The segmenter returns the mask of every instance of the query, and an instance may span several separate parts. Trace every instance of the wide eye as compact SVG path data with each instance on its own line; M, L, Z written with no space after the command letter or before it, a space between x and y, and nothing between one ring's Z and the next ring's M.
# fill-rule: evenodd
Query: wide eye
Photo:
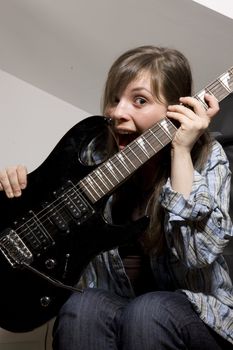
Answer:
M135 97L135 103L138 105L143 105L147 102L145 98L141 97L137 97L136 99Z

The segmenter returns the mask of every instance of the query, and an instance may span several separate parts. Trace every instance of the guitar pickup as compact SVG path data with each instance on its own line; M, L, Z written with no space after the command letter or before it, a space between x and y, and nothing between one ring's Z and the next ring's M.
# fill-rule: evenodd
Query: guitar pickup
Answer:
M32 263L33 259L33 256L31 252L24 243L22 239L20 237L14 230L10 229L6 229L6 230L2 232L3 236L0 240L0 250L8 261L12 267L16 267L16 266L24 264L28 265Z
M87 212L88 208L84 201L81 200L78 196L79 195L72 195L71 197L67 195L64 195L64 202L66 206L74 218L77 219L81 218L84 213Z
M64 207L71 215L76 221L79 224L84 221L91 215L95 212L94 211L93 208L89 205L87 201L83 196L71 182L69 180L67 188L62 188L60 192L54 192L54 194L59 202L59 208Z
M46 202L44 203L43 204L43 209L44 207L47 211L48 216L51 220L58 228L61 232L68 232L69 230L68 221L66 217L62 206L57 206L52 203L52 204Z

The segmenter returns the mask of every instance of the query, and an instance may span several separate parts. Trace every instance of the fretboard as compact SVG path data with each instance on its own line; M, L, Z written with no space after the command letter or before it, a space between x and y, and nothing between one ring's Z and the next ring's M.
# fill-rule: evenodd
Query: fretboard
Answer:
M147 161L165 146L172 141L177 129L169 119L164 118L133 141L122 150L100 165L100 166L79 182L78 187L82 190L93 204L102 198L107 194L109 194L129 177ZM233 66L229 70L220 76L214 81L193 96L201 102L205 109L209 108L204 99L204 94L209 93L215 96L219 103L233 91Z
M216 99L220 102L231 93L233 92L233 67L230 68L230 69L221 75L215 80L208 85L203 89L194 95L194 97L200 101L203 105L205 109L208 109L208 105L206 103L204 99L204 94L207 93L214 95Z

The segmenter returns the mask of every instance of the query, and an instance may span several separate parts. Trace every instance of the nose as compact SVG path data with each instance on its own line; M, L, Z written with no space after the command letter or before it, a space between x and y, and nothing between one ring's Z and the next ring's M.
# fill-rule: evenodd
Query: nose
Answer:
M110 117L119 123L119 122L126 121L130 120L130 107L126 100L121 99L121 100L116 103L111 109L110 113Z

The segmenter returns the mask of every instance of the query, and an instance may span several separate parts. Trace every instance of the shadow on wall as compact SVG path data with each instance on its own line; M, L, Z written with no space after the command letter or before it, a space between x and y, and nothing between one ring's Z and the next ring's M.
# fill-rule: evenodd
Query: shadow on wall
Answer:
M220 111L214 119L211 124L211 129L216 135L217 140L221 143L226 153L229 160L231 170L233 175L233 122L232 124L233 116L233 93L232 93L220 103ZM230 271L230 275L233 282L233 238L225 249L224 255L229 266ZM231 185L230 210L230 214L233 222L233 176L232 174Z

